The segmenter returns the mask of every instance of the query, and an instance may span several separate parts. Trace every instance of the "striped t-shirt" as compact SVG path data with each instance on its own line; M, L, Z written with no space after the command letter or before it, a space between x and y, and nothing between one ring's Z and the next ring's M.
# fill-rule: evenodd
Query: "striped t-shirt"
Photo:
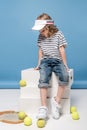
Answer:
M65 47L67 43L63 34L61 31L59 31L52 36L48 38L45 37L40 34L38 38L38 45L41 49L43 53L43 57L41 58L54 58L61 59L61 54L60 56L59 48L60 46L64 46Z

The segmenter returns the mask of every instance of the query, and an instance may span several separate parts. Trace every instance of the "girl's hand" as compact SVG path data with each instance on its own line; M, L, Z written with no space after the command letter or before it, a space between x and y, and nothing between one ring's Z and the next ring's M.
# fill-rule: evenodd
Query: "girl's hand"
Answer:
M35 70L39 70L39 66L38 66L33 69Z
M65 66L68 72L70 70L68 66L66 64Z

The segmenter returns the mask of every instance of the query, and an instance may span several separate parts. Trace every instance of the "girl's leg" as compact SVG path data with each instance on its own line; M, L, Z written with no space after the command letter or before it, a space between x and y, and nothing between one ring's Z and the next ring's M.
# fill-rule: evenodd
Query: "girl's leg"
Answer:
M40 88L40 92L41 102L41 106L47 106L47 88Z
M48 60L47 59L43 59L40 65L40 69L39 70L40 74L39 85L38 86L40 90L40 95L41 103L41 107L39 109L37 117L39 119L44 119L48 118L48 114L47 101L47 92L49 85L49 79L50 81L52 71L50 66L48 66Z
M41 107L39 108L37 118L40 119L47 119L48 118L48 114L47 101L46 102L47 96L47 88L40 88L40 93L41 103Z
M53 97L51 101L52 110L52 114L53 118L58 119L60 117L61 111L61 104L60 106L61 99L64 93L66 85L68 85L69 78L68 73L64 65L61 61L58 61L58 64L53 68L55 73L59 78L59 86L57 92L56 97Z
M65 90L65 87L67 86L58 86L57 94L55 99L58 104L60 104L61 100L62 97Z
M64 91L66 87L66 85L68 85L69 80L69 76L67 70L62 61L58 60L60 61L56 61L58 62L56 66L53 68L56 75L57 76L59 77L59 85L56 96L56 99L55 99L57 103L60 103L61 101L61 99L63 95Z
M60 106L61 99L63 95L65 88L64 86L58 86L57 94L55 98L54 96L51 100L52 114L53 118L55 119L59 119L61 112L61 104Z

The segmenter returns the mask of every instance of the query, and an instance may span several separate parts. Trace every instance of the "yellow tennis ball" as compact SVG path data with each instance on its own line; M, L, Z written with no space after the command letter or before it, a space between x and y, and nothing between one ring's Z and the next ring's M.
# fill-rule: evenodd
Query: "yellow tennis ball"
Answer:
M72 113L77 111L77 110L75 106L71 106L70 109L71 114Z
M46 127L45 126L46 123L44 119L40 119L38 120L37 121L37 126L40 128Z
M72 115L72 119L77 120L79 119L79 115L78 112L73 112Z
M32 124L32 119L29 117L25 117L24 121L24 125L29 126Z
M23 120L26 116L26 113L22 111L21 110L18 114L19 119Z
M20 80L19 85L22 87L26 86L26 81L24 80Z

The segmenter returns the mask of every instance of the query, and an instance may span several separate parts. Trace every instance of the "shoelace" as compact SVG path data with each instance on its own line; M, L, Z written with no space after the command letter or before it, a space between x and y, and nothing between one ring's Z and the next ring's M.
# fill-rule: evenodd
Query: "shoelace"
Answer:
M42 113L46 111L45 108L40 108L39 111L39 113Z
M59 109L57 105L55 111L57 113L59 113Z
M56 101L55 104L57 108L57 109L61 109L61 105L59 105Z

